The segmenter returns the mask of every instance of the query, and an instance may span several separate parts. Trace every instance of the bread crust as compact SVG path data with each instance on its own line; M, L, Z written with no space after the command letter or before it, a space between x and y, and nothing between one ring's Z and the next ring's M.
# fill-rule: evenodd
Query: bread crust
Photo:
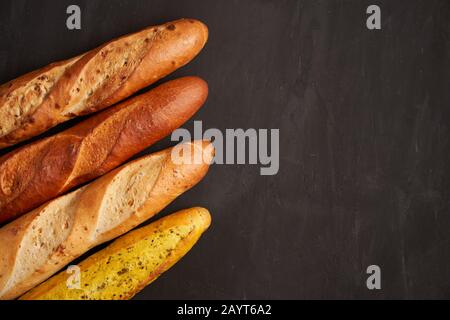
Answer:
M110 106L158 80L192 60L204 46L208 37L208 29L202 22L191 19L181 19L161 25L149 27L138 32L118 38L75 58L53 64L8 82L0 87L0 149L35 136L60 123L81 115L88 114Z
M174 163L171 156L172 148L138 159L112 171L88 185L47 203L19 218L0 229L0 295L0 299L14 299L48 278L70 262L90 249L125 233L156 214L181 194L196 185L206 174L213 157L214 149L211 143L206 141L195 141L187 144L196 155L201 154L204 160L200 163ZM131 166L139 166L144 163L151 163L151 166L139 171L139 174L150 175L156 171L157 175L148 190L142 196L142 203L129 216L115 217L114 212L120 204L121 196L132 195L127 191L115 192L113 200L109 202L108 188L115 186L123 186L125 182L121 182L120 177L135 178L128 176ZM52 226L41 233L36 229L37 224ZM107 223L112 219L118 224L112 226ZM34 259L28 259L32 256L39 257L41 263ZM34 245L30 244L29 239L36 239ZM60 219L64 214L67 219ZM133 201L139 200L134 196Z
M207 84L199 77L185 77L167 82L148 92L131 99L98 114L65 131L22 147L0 158L0 222L8 221L48 201L80 184L91 180L111 170L135 154L169 134L192 116L206 100L208 89Z

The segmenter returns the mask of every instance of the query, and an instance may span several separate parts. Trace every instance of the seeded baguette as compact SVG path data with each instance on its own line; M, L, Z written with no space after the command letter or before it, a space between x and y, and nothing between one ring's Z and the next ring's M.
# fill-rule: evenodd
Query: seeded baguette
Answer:
M0 158L0 222L8 221L31 210L80 184L91 180L111 170L135 154L169 134L186 121L199 109L206 99L208 91L207 84L198 77L184 77L165 83L150 91L102 112L63 132L20 148Z
M182 160L172 157L172 148L141 158L114 170L91 183L77 190L53 200L21 217L0 229L0 299L14 299L48 278L68 263L93 247L123 234L153 216L181 194L199 182L206 173L213 156L214 149L211 143L206 141L196 141L182 145L181 154L186 156Z
M186 64L196 56L206 43L208 35L207 27L201 22L191 19L181 19L161 25L149 27L141 31L118 38L77 57L65 61L54 63L48 66L20 77L0 86L0 149L35 136L60 123L75 117L103 109L129 96Z
M77 265L80 269L79 288L68 288L70 274L63 271L22 296L20 300L125 300L130 299L137 293L160 276L177 262L190 250L210 224L211 218L207 209L197 207L180 211L165 217L145 227L132 231L116 240L106 248L89 257Z

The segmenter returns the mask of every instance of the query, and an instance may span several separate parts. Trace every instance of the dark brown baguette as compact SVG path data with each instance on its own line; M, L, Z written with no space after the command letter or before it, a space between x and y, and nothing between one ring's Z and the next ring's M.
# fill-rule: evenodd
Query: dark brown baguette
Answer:
M184 77L163 84L154 89L100 113L63 132L22 147L0 158L0 222L8 221L34 208L76 186L104 174L122 163L133 155L159 140L187 121L201 106L206 99L208 91L207 85L202 79L195 77Z
M0 149L35 136L60 123L80 115L91 113L106 108L154 82L187 63L195 57L207 41L208 33L207 27L199 21L190 19L183 19L156 26L150 27L136 33L121 37L75 58L53 64L20 77L0 86Z

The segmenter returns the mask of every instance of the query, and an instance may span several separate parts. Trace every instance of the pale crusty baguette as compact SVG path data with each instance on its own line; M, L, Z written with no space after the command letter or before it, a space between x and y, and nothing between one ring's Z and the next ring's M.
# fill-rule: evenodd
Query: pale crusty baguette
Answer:
M187 253L198 240L204 231L209 227L211 220L208 210L196 207L177 212L163 218L149 225L130 232L115 241L106 248L89 257L77 265L80 269L79 288L68 288L69 275L66 271L63 271L22 296L20 300L124 300L129 299L171 267Z
M157 26L149 27L139 32L121 37L75 58L53 64L8 82L0 87L0 148L15 144L34 136L60 123L77 116L90 113L107 107L127 97L186 64L196 56L206 43L208 35L207 27L199 21L191 19L182 19Z
M205 101L208 91L207 84L198 77L185 77L167 82L152 90L100 113L63 132L20 148L0 158L0 222L11 220L21 214L29 211L82 183L86 182L111 170L133 155L159 140L181 125L191 117Z
M213 156L214 148L210 142L196 141L186 144L187 148L180 152L186 154L188 150L192 155L181 162L172 155L172 148L139 159L114 170L86 186L53 200L21 217L0 229L0 299L13 299L27 291L52 275L74 259L93 247L118 236L128 231L157 213L177 197L200 181L206 173Z

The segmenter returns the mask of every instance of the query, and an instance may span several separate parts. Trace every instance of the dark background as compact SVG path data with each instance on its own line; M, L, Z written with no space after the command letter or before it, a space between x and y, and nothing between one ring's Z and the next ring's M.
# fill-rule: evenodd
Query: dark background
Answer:
M203 52L191 63L170 76L198 75L209 81L210 93L207 103L194 119L203 120L203 128L280 128L280 172L274 176L260 176L258 165L215 165L199 185L176 200L162 214L192 206L204 206L212 211L213 225L186 257L138 295L136 299L150 299L381 298L450 298L449 122L450 118L449 79L450 1L261 1L110 1L31 1L15 0L0 2L0 81L4 82L49 63L76 55L115 37L152 25L183 17L198 18L210 27L210 39ZM69 4L79 4L82 11L82 31L66 30L66 9ZM381 7L382 30L369 31L366 27L366 7L374 3ZM382 290L369 291L366 287L366 268L372 264L381 266ZM153 151L173 144L168 138L148 150ZM77 121L72 121L51 131L56 133ZM192 120L185 127L192 128Z

